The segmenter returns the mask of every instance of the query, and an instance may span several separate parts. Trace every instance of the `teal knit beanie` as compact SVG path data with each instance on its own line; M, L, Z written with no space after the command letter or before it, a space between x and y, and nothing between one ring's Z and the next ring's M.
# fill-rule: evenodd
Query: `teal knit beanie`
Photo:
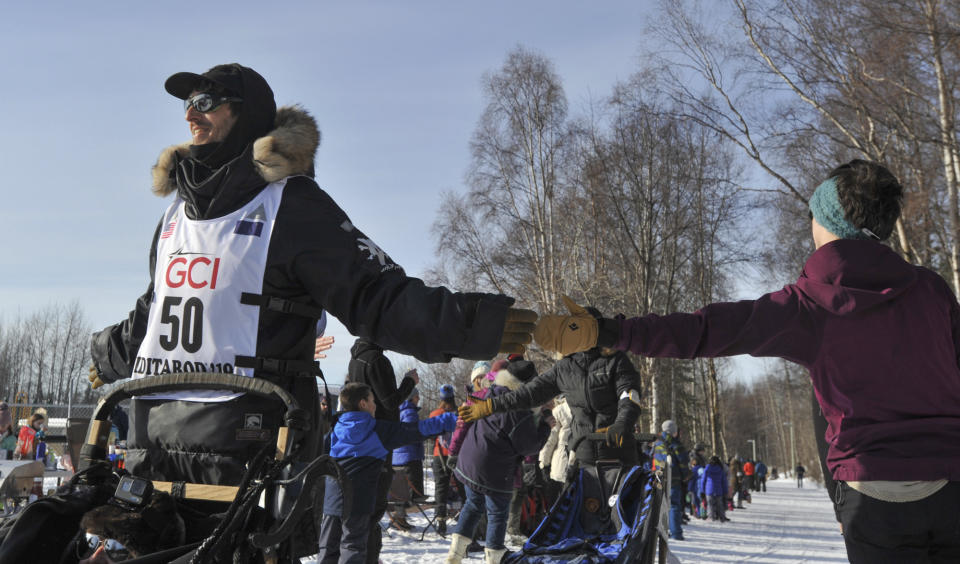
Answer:
M842 239L862 239L879 238L865 229L859 229L846 218L844 210L839 200L836 179L832 177L820 184L816 189L809 202L810 211L818 223L832 233Z

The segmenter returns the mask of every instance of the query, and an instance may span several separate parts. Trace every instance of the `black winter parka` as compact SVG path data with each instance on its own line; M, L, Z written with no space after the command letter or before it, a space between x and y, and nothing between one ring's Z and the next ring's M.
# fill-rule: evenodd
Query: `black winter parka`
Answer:
M631 431L640 411L640 407L628 398L619 399L622 393L640 389L640 378L635 368L625 353L618 351L609 356L603 356L597 348L565 357L544 374L538 376L520 388L510 393L497 396L492 399L493 412L528 408L542 404L563 393L572 415L569 448L576 446L576 456L579 461L593 462L598 455L597 444L582 438L588 434L609 426L619 420L627 423L627 430ZM601 448L605 455L611 454L632 462L636 457L633 433L627 432L622 448L613 453Z
M186 201L186 214L192 219L213 219L239 210L270 183L287 178L268 248L261 294L317 310L321 308L341 321L352 334L368 338L385 348L416 357L425 362L445 362L455 356L471 359L489 359L497 353L507 310L514 300L500 295L456 293L442 287L428 287L420 279L409 277L384 251L354 225L340 207L312 180L313 160L320 136L314 120L304 111L296 107L277 110L274 131L248 145L240 155L193 183L189 143L164 149L154 169L153 191L160 196L176 193ZM264 413L265 422L273 416L247 397L223 403L169 402L161 407L152 401L137 401L133 408L128 468L137 467L145 478L235 484L260 441L243 444L234 439L236 428L242 428L244 412ZM163 226L157 225L149 257L150 284L126 319L92 335L91 356L101 380L107 383L130 377L147 325L154 286L158 241ZM261 308L257 333L256 358L312 363L316 329L316 318ZM280 374L258 369L253 376L271 379L305 399L303 407L317 409L315 380L287 372ZM199 205L198 194L205 194L204 205ZM183 421L204 422L185 427Z
M262 294L322 308L342 322L353 335L368 337L384 348L413 356L424 362L447 362L454 356L471 359L488 359L496 355L511 298L491 294L455 293L441 287L428 287L419 279L410 277L377 245L353 225L342 209L310 177L294 176L287 181L268 252ZM90 351L103 381L108 383L131 376L131 365L145 333L155 273L157 243L162 226L158 225L152 241L149 263L151 282L126 320L95 333ZM279 152L265 156L253 153L253 145L216 173L230 177L217 196L217 216L228 215L245 204L271 180L310 172L315 146L282 146L283 151L302 150L310 155L301 171L285 160L289 156ZM315 320L262 309L257 341L257 357L312 360L315 336ZM156 166L168 171L171 186L166 191L181 190L176 173L188 146L169 148ZM302 121L314 122L304 111L286 108L279 111L277 121L286 120L283 127L303 127ZM264 164L282 160L283 164L264 171ZM269 135L280 137L280 127Z

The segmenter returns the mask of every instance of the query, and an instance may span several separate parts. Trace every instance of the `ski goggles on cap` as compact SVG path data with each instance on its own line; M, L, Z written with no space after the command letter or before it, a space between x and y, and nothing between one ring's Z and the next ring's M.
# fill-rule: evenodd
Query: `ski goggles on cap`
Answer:
M129 559L133 557L129 549L117 540L104 538L92 533L85 533L85 539L81 540L77 542L77 555L78 559L83 559L88 558L94 554L101 545L102 545L107 556L113 561L118 562Z
M234 97L218 96L208 93L200 93L188 98L184 100L184 110L187 111L191 106L202 113L212 112L224 103L229 102L242 102L243 98Z

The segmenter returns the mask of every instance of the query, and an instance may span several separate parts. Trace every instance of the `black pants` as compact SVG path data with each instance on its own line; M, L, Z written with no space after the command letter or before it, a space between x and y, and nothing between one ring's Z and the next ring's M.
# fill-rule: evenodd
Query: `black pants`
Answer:
M382 531L379 523L387 509L388 505L387 500L388 494L393 478L393 471L390 462L390 455L388 454L387 460L380 474L379 480L377 484L377 491L374 510L372 514L368 516L369 524L368 540L367 544L366 561L369 564L378 564L379 560L379 555L382 548Z
M405 465L409 480L413 490L413 498L419 498L424 497L424 479L423 460L416 460Z
M339 517L324 514L322 519L319 540L318 564L363 564L369 560L367 543L368 535L367 527L371 524L372 520L370 515L361 514L351 515L345 522ZM379 523L374 523L375 528L379 529Z
M953 481L931 496L915 502L897 503L881 501L865 495L848 486L845 482L838 482L837 512L843 526L844 538L850 563L956 563L960 561L960 482Z
M461 500L465 500L465 494L461 485L455 479L454 475L449 472L445 464L446 457L438 456L433 456L431 463L435 485L434 490L434 496L436 504L436 516L442 518L447 518L447 508L448 500L450 496L451 488L455 488Z
M757 480L758 481L757 490L758 491L766 492L766 475L758 475Z

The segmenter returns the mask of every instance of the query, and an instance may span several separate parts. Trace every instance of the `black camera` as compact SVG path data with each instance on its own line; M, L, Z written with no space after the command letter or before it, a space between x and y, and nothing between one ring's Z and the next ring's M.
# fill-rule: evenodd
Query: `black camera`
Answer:
M136 508L142 507L148 504L154 488L152 482L153 481L128 475L121 478L114 495L114 499L125 505L132 506Z

